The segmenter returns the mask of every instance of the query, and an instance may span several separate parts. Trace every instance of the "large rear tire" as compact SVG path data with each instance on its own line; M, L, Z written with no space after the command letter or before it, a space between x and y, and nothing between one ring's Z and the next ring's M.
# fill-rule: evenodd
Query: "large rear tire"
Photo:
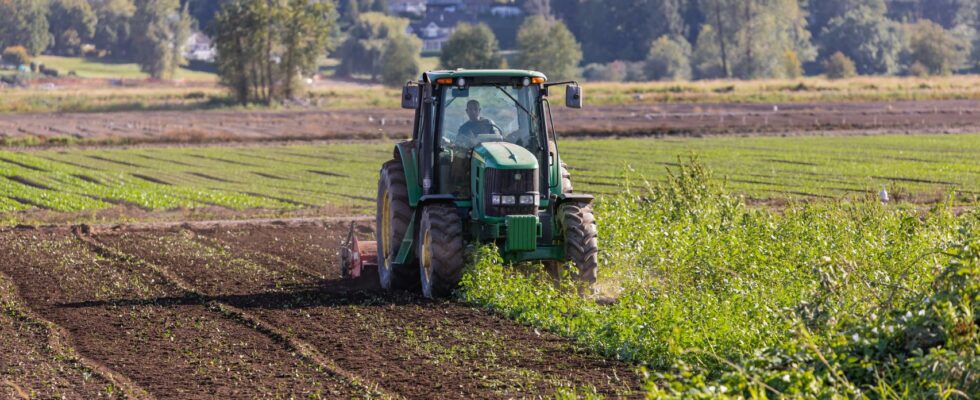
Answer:
M598 262L597 258L598 248L597 228L591 205L584 203L571 202L561 205L560 212L563 222L566 257L575 267L575 277L580 286L580 292L591 292L593 285L597 279Z
M410 222L412 212L408 202L408 196L405 177L402 165L399 160L392 160L385 163L381 169L378 187L376 222L376 238L378 250L378 271L380 286L387 291L396 288L406 288L416 281L414 268L395 267L393 263Z
M562 184L562 193L572 193L573 189L570 172L568 171L567 164L563 162L561 162L560 168Z
M464 251L462 233L462 221L455 207L447 204L430 204L423 209L420 225L418 243L419 272L423 295L428 298L432 298L448 296L457 286L461 280L464 264Z

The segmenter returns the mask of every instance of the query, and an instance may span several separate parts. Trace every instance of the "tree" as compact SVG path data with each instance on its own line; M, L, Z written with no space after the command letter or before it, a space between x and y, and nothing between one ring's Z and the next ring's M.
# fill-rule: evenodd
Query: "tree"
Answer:
M562 22L541 17L530 17L524 22L519 30L517 39L519 52L516 63L519 68L537 70L544 73L553 80L572 79L578 75L578 66L582 59L582 52L581 47L572 34Z
M782 77L787 75L786 55L793 52L800 63L815 60L816 51L810 40L811 36L806 27L806 20L797 0L701 0L699 4L707 22L713 29L718 51L719 61L726 75L746 79Z
M843 17L844 15L860 8L867 8L871 14L884 16L887 10L885 0L817 0L807 2L807 9L808 13L809 27L814 36L819 36L833 19Z
M282 89L282 95L286 98L292 98L296 93L298 86L294 79L302 74L314 74L318 61L331 46L330 38L336 19L336 12L331 1L287 0L285 6L280 6L281 16L274 24L281 25L279 40L283 49L281 57L280 72L285 82Z
M664 36L653 42L647 58L645 69L646 75L649 79L658 80L689 80L692 75L691 68L689 60L691 55L691 47L683 37L677 37L671 38L667 36Z
M330 34L336 21L336 14L332 1L286 0L230 0L219 10L210 29L217 49L216 65L222 85L228 87L240 103L245 104L257 102L267 104L275 100L294 97L299 90L299 76L304 73L314 73L317 61L329 47Z
M534 16L547 17L551 17L554 15L552 14L551 1L549 0L526 0L524 5L524 9L527 15Z
M723 61L721 50L715 29L710 25L703 25L700 30L692 56L691 62L693 71L696 78L701 79L714 79L726 77L727 73Z
M841 79L853 77L857 75L857 70L853 61L841 52L836 52L824 61L824 70L828 79Z
M685 30L684 21L681 13L687 0L564 0L551 2L551 10L560 19L565 22L575 37L581 41L581 47L589 62L609 62L617 60L639 61L644 59L652 41L664 35L683 35Z
M382 63L381 82L388 86L397 87L410 80L418 77L420 73L420 68L418 58L422 45L420 40L416 37L404 35L401 35L390 38L385 47L382 58Z
M0 0L0 48L21 45L32 55L38 55L46 49L51 42L47 17L48 5L45 0Z
M336 71L341 76L352 76L356 74L368 74L372 80L377 81L382 71L382 59L385 48L390 40L397 37L406 35L407 19L387 16L383 14L370 12L361 14L355 23L348 31L347 38L335 54L342 60Z
M500 54L498 42L490 28L484 24L471 25L464 23L457 26L456 30L443 46L440 61L441 67L447 69L465 68L474 69L487 69L500 68L503 63L503 59Z
M26 49L22 46L12 46L4 49L2 53L2 61L16 66L29 64L31 58Z
M178 0L136 0L136 11L133 18L133 39L134 57L141 70L155 79L172 79L178 67L183 61L181 56L185 42L179 40L188 36L187 30L190 25L185 7L184 12L180 12Z
M860 7L831 20L820 36L821 53L824 58L839 52L853 60L858 72L863 75L880 74L897 74L900 69L900 57L904 44L904 36L900 25L888 19L883 11L868 7Z
M970 44L958 39L940 25L928 20L922 20L915 24L909 25L910 35L908 54L906 65L910 66L918 64L926 68L929 74L936 75L947 75L965 67L969 56Z
M116 57L123 57L130 53L132 25L132 19L135 14L136 8L132 0L90 0L98 21L93 38L93 43L98 49L106 51Z
M97 17L90 4L85 0L51 0L48 17L49 29L54 42L52 50L58 54L71 55L80 55L82 42L91 40L95 32Z

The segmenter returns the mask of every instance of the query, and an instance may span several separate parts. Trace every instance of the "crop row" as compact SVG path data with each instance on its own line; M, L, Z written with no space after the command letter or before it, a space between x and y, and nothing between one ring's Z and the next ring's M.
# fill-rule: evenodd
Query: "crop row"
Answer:
M378 167L390 155L391 144L323 144L302 146L137 148L129 149L82 149L27 151L0 151L0 213L35 208L69 212L105 208L120 204L150 210L215 206L233 209L291 209L328 206L366 213L372 209ZM694 153L728 183L730 190L756 199L860 198L887 188L891 193L940 197L954 190L960 200L971 202L980 191L980 135L937 136L814 137L766 138L575 140L560 143L564 159L571 167L576 190L601 194L620 193L626 181L644 179L656 182L666 178L666 168Z

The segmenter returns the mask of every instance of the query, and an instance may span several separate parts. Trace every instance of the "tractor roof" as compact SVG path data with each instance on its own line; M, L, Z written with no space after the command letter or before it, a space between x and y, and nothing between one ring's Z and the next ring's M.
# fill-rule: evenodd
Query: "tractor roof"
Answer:
M459 69L455 70L440 70L425 72L431 82L441 78L456 78L497 77L520 78L527 77L531 78L535 77L546 78L544 74L540 72L527 70L505 69Z

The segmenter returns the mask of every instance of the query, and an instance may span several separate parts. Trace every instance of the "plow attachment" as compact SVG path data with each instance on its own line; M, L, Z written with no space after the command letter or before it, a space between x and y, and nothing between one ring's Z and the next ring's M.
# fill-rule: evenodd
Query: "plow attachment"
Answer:
M349 234L340 251L340 256L342 275L344 279L352 279L359 278L365 268L375 268L378 266L377 245L375 241L361 241L356 238L353 221L350 226Z

